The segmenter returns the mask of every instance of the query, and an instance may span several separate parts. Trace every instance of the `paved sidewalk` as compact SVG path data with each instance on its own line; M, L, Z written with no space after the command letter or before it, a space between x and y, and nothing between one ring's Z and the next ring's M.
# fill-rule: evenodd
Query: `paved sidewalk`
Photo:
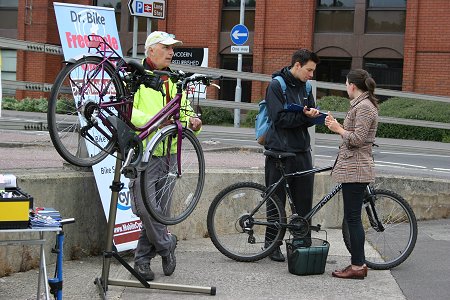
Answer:
M320 275L298 276L288 273L287 262L282 263L274 262L266 258L254 263L236 262L222 255L213 245L209 238L180 241L176 250L177 264L175 273L170 278L163 275L160 258L155 258L152 262L152 268L156 275L154 283L158 283L206 287L216 287L216 295L153 289L135 288L110 285L107 294L107 299L179 299L297 299L406 299L390 272L369 270L368 277L364 280L344 280L331 277L331 271L346 266L350 261L341 236L341 231L337 229L327 229L330 250L327 261L325 273ZM102 266L102 257L92 257L79 260L64 262L64 278L63 299L101 299L93 279L101 276ZM7 277L0 278L0 299L35 299L37 284L37 269L22 273L17 273ZM113 258L109 278L117 279L134 280L129 272ZM53 276L54 265L48 265L49 277ZM129 255L124 258L131 263L133 257ZM324 238L324 234L319 232L318 237ZM46 254L49 259L56 255ZM281 248L285 254L285 245Z
M328 233L327 238L331 245L325 272L323 275L295 276L288 272L287 263L276 263L266 258L254 263L239 263L227 258L216 249L208 238L179 241L177 251L177 267L175 273L169 277L163 276L160 257L154 260L152 267L156 274L155 283L164 283L217 288L216 296L163 290L110 286L107 295L107 299L147 299L151 297L162 299L200 299L204 298L221 299L348 299L356 298L367 299L406 299L390 271L377 271L369 270L369 276L364 280L342 280L331 277L331 271L349 264L349 255L342 240L341 231L337 229L326 229ZM47 132L31 132L0 130L0 169L2 173L31 172L40 172L45 169L64 167L64 161L56 152L51 143ZM101 276L102 266L102 257L91 257L78 260L64 262L64 299L100 299L97 288L94 284L94 279ZM264 169L264 155L255 155L254 150L220 149L221 146L213 143L204 143L206 161L208 167L217 168ZM0 278L0 299L35 299L36 295L38 269L22 273L16 273L9 276ZM110 278L134 280L125 268L112 258ZM450 144L441 144L427 143L432 148L446 147L445 151L450 150ZM252 129L240 128L241 134L253 134ZM54 265L48 265L48 274L52 278ZM48 261L53 262L55 254L46 253ZM410 142L394 140L407 148ZM47 234L47 239L53 241L54 237ZM132 257L127 255L126 260L132 262ZM383 143L390 144L391 140L384 140Z

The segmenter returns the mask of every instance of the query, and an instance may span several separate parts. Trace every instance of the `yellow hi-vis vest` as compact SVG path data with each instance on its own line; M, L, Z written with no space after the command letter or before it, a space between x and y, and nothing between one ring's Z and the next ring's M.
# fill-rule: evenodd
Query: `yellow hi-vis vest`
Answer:
M138 127L142 127L166 105L166 97L163 97L159 91L146 87L142 84L134 96L133 108L131 122ZM183 126L189 125L189 117L196 117L195 113L186 97L184 90L183 92L180 113L180 120ZM164 82L163 86L166 94L169 93L171 100L175 97L177 92L176 83L172 82L172 80L168 79L169 87L168 91ZM160 156L164 155L163 144L165 143L161 143L159 149L155 149L153 156ZM143 141L144 151L147 144L155 134L158 131L155 131ZM176 143L177 139L176 138L172 140L171 153L176 153Z

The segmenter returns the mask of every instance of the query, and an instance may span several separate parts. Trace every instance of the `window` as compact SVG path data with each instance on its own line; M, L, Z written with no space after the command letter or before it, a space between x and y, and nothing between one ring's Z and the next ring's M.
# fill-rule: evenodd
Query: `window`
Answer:
M16 50L6 49L0 49L1 55L2 64L1 67L1 76L2 80L8 80L15 81L16 79L16 72L17 56L17 52ZM3 95L15 95L16 90L6 85L3 85Z
M121 1L119 0L96 0L94 3L95 6L107 7L114 8L115 10L115 15L116 23L118 31L120 31L121 10Z
M0 29L17 29L18 15L18 0L0 0Z
M329 82L338 83L345 83L346 79L346 76L351 68L352 59L349 57L320 57L320 62L317 66L315 77L317 81ZM327 90L319 89L318 91L317 98L321 98L322 96L335 95L344 97L348 97L345 91L331 90Z
M355 5L354 0L317 0L317 6L315 22L315 33L334 32L353 32L354 14L354 9Z
M235 101L235 96L236 84L237 80L233 78L227 78L220 80L220 91L219 98L224 100ZM241 80L241 102L251 102L251 98L252 82L249 80ZM222 55L221 66L222 69L232 70L236 70L237 66L237 55ZM252 72L252 68L253 62L252 56L248 55L243 55L242 67L242 71L247 72Z
M404 33L405 29L406 13L406 0L368 0L367 8L366 29L366 33Z
M240 0L223 0L223 4L221 26L221 31L226 32L230 31L235 25L240 23ZM250 31L254 31L255 11L255 0L246 0L245 5L244 24Z
M370 59L364 59L364 69L368 71L372 76L376 82L378 88L382 88L396 90L402 90L403 59L378 59L372 58Z

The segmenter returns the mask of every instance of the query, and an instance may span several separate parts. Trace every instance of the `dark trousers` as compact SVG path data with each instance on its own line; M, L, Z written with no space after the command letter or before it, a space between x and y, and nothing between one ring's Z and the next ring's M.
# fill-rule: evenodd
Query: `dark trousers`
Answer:
M351 247L351 262L353 265L362 266L365 262L364 246L365 238L364 230L361 219L361 213L365 190L368 183L343 183L342 188L344 207L344 217L348 225Z
M292 177L288 179L288 182L292 196L292 200L295 206L296 211L299 216L304 216L311 210L312 206L314 182L314 174L298 177ZM303 171L312 169L312 162L311 151L296 153L295 157L285 159L284 164L285 173L293 173L299 171ZM276 160L266 156L265 167L265 182L267 187L281 179L281 173L276 166ZM281 201L284 207L286 204L286 197L283 185L280 185L275 193ZM267 226L266 231L266 241L273 241L277 231L273 228ZM269 221L274 218L276 212L271 209L270 203L268 203L267 210L267 216Z

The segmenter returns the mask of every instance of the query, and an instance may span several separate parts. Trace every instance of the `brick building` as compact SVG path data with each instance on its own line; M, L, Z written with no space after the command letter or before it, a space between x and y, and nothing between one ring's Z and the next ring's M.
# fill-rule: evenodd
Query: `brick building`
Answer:
M303 47L313 49L322 59L316 72L316 80L343 83L347 71L351 68L364 68L371 72L380 87L427 94L450 96L450 40L446 37L450 36L450 1L446 0L263 0L246 0L245 23L250 32L249 39L250 53L243 55L243 71L268 74L289 64L291 54L297 49ZM230 36L231 27L239 23L240 0L166 0L166 19L152 21L152 30L163 30L174 34L183 41L186 48L209 48L208 67L236 70L237 55L230 52L231 41ZM0 36L50 44L60 44L53 9L53 0L18 0L14 1L0 1ZM26 81L52 83L58 72L62 57L41 53L3 50L3 77ZM128 0L75 0L62 2L115 7L123 53L131 56L133 19L129 13ZM265 83L242 81L242 101L256 101L263 97L265 90ZM235 80L223 79L220 99L234 99ZM146 20L139 17L138 52L142 53L146 34ZM42 93L20 91L16 95L19 99L26 96L35 97Z

